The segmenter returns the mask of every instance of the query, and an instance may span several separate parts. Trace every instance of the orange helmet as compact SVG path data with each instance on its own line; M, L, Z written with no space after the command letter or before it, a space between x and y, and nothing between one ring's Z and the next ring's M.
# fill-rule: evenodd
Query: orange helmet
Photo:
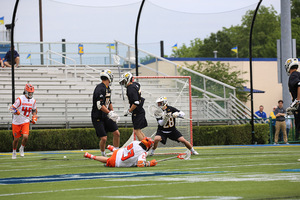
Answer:
M34 90L34 86L30 84L26 84L24 90L24 95L29 99L31 99L33 96Z
M150 137L146 137L142 139L141 142L142 143L146 146L147 150L146 148L146 151L150 151L148 150L153 146L154 142Z

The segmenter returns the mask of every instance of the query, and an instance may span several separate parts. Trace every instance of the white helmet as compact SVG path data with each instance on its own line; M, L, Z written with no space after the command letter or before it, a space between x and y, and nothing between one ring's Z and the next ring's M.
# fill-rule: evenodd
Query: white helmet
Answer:
M292 69L297 69L298 67L298 59L296 58L290 58L286 60L285 64L285 68L288 76L290 75L289 72L292 67L294 68ZM294 66L296 67L293 67Z
M168 105L167 97L162 96L160 97L156 100L156 102L157 106L161 108L163 108L167 105Z
M125 85L123 86L127 87L128 83L132 81L133 75L129 72L125 72L127 73L122 74L121 78L119 82L120 85Z
M100 78L102 81L102 77L105 77L111 82L109 83L113 82L113 75L111 71L112 70L107 69L106 70L102 70L100 73Z

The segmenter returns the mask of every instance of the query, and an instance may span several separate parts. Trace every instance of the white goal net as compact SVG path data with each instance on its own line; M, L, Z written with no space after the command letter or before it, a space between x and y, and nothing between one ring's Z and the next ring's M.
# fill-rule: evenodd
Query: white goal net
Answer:
M191 78L188 76L137 76L139 77L134 77L134 81L139 82L141 86L142 97L145 98L144 107L146 114L146 118L149 126L141 130L148 137L154 138L157 130L158 125L157 121L154 117L149 114L148 108L150 105L155 104L156 99L162 96L167 97L168 103L171 106L176 108L181 111L185 112L185 119L176 118L176 128L180 131L184 138L193 144L192 131L192 112L191 89ZM180 147L185 145L168 139L166 145L159 144L159 147ZM126 145L132 141L136 139L133 134L125 144Z

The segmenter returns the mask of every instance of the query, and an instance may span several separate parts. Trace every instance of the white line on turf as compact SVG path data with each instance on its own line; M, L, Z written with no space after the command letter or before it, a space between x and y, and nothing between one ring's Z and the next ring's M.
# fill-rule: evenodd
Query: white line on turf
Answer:
M78 188L68 189L54 190L38 191L26 192L16 193L0 194L0 197L5 196L15 196L22 195L39 194L51 193L62 192L80 191L85 190L94 190L105 189L122 188L142 187L149 186L161 185L165 185L167 183L159 183L155 184L140 184L117 186L109 186L101 187L83 188ZM178 184L177 182L176 184Z

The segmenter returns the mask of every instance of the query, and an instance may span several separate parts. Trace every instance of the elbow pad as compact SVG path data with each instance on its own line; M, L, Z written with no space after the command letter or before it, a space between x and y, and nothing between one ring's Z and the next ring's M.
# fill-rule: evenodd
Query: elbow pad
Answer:
M160 126L164 126L165 123L164 120L160 119L159 121L158 119L158 123Z
M138 101L134 101L134 103L133 104L137 106L141 103Z
M97 106L97 109L100 110L102 106L100 101L98 101L96 102Z

